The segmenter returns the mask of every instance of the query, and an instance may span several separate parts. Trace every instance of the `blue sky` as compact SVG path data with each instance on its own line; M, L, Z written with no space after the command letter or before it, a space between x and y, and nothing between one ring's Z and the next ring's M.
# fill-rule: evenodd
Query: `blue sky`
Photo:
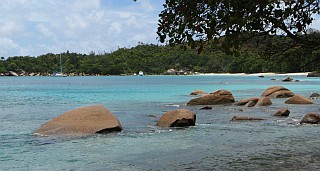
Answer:
M162 9L164 0L140 0L136 2L132 0L0 0L0 56L8 57L11 56L37 56L47 53L58 53L67 51L87 54L93 51L99 53L110 52L116 50L120 47L131 47L135 46L140 42L158 44L156 32L158 15Z

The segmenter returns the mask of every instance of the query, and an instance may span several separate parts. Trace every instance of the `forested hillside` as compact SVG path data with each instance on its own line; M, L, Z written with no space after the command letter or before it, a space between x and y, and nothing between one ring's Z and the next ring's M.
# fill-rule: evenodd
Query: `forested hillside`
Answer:
M97 75L108 75L131 74L142 71L148 74L163 74L169 69L183 70L192 72L211 73L236 73L281 72L296 72L319 71L320 55L320 48L309 49L305 49L301 47L285 47L287 38L278 36L278 37L273 36L269 41L252 39L251 41L243 45L239 50L227 54L218 46L213 47L208 43L200 54L195 50L181 45L177 46L164 46L140 43L138 46L131 48L121 48L113 52L101 54L90 53L89 55L76 53L67 51L68 52L61 53L62 59L63 72L68 74L72 73L76 74ZM0 65L0 73L5 73L9 71L18 72L22 70L28 73L41 73L41 75L48 75L59 70L59 54L48 53L37 57L21 56L10 57L6 59L2 58Z

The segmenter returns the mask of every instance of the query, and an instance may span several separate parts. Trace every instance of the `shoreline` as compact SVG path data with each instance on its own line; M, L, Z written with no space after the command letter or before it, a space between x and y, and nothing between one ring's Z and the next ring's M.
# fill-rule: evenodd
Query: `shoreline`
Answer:
M290 73L280 73L282 74L269 72L267 73L254 73L250 74L242 73L203 73L195 74L195 75L212 76L216 76L214 75L220 76L218 75L223 76L229 76L227 75L233 76L231 75L238 76L307 76L309 72Z

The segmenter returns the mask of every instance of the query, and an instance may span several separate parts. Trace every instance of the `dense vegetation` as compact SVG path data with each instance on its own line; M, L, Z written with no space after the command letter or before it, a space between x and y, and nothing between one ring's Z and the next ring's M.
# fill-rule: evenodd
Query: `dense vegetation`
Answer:
M73 73L78 74L83 73L91 75L108 75L131 74L139 72L140 70L148 74L162 74L169 69L181 70L206 73L223 73L227 72L234 73L242 72L247 73L270 72L296 72L319 71L320 55L320 48L311 49L306 49L302 47L287 48L279 52L273 52L271 48L281 46L286 47L285 44L291 40L286 37L276 36L268 36L268 38L260 39L252 39L250 43L244 44L240 53L236 54L227 54L218 46L214 46L210 43L207 44L200 55L193 49L182 46L163 46L141 43L137 46L132 48L121 48L111 53L97 54L93 52L88 55L84 54L66 52L62 53L63 73ZM9 71L13 71L18 72L23 70L27 73L40 73L43 75L47 75L59 70L59 54L53 54L49 53L36 57L22 56L10 57L5 60L3 57L0 63L0 73L5 73ZM319 36L318 32L311 36Z

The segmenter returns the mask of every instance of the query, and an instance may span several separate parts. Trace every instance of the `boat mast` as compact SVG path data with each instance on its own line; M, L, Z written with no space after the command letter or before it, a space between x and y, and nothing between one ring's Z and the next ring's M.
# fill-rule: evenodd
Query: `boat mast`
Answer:
M62 65L61 62L62 64L61 57L61 52L60 54L60 71L62 74Z

